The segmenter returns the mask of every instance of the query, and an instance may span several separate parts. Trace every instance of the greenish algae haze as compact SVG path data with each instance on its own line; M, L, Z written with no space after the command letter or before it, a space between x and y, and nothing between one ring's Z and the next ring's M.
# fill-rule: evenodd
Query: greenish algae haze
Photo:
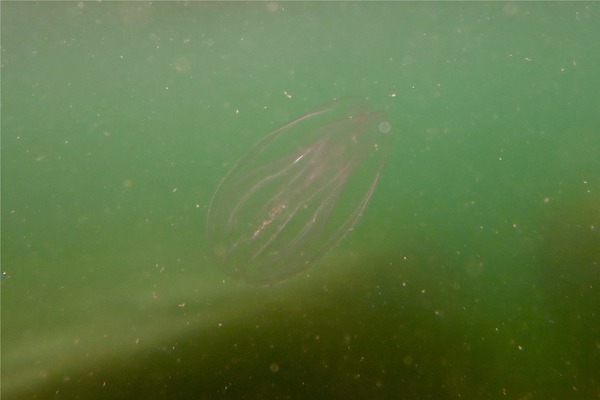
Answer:
M600 246L600 80L600 3L493 3L334 2L276 3L2 2L2 215L2 399L137 398L281 398L590 399L600 392L599 252ZM388 115L395 137L390 157L361 220L346 237L312 268L279 285L265 288L234 282L217 268L205 236L207 205L221 177L259 138L319 105L344 96L363 96Z

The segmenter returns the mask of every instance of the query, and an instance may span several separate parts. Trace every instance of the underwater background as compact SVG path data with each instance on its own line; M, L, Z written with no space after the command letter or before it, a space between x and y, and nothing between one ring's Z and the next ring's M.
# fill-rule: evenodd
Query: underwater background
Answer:
M428 399L587 399L600 397L600 114L600 4L592 2L224 2L1 2L2 397L6 399L263 398ZM309 269L279 285L263 287L237 282L218 268L207 238L206 217L213 191L234 163L263 136L324 103L350 96L363 97L388 116L394 141L374 194L354 229Z

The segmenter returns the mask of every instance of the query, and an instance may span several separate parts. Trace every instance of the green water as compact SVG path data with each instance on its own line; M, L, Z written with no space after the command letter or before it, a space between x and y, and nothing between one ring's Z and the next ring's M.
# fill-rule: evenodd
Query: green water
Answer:
M274 3L1 2L2 111L2 397L6 399L130 398L535 399L592 399L600 394L600 78L600 5L595 3L357 3L335 2ZM343 96L363 96L388 114L395 140L391 155L368 207L352 232L312 268L283 284L263 289L232 281L215 266L204 230L208 201L227 169L260 137L317 106Z

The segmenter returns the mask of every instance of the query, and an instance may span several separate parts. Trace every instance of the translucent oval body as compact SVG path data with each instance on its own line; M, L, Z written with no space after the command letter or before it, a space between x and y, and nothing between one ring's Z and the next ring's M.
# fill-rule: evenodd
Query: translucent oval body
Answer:
M390 126L384 113L370 110L365 101L358 99L346 99L332 102L294 120L266 136L250 149L248 153L235 163L219 185L211 201L207 221L207 232L211 247L219 264L228 274L253 284L268 285L280 282L304 270L317 261L351 229L361 215L376 185L391 146Z

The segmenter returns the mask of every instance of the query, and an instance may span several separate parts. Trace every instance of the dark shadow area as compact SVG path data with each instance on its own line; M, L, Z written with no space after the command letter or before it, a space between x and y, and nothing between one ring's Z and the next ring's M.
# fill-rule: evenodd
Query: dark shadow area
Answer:
M244 399L390 399L412 399L499 398L505 393L510 398L533 396L544 399L585 398L599 387L594 371L598 370L598 349L593 346L598 337L597 290L598 234L573 223L573 216L562 214L549 227L542 241L539 277L546 310L539 310L538 304L523 306L529 310L511 319L503 315L491 315L489 306L481 302L479 295L487 290L483 281L465 280L462 262L444 254L428 241L413 239L411 255L390 250L375 257L353 261L364 268L349 268L341 275L332 275L319 284L312 280L295 287L294 301L271 298L260 312L237 321L182 337L174 337L151 349L126 357L116 354L110 363L63 372L62 376L49 377L46 383L14 398L109 399L208 399L221 398ZM530 340L525 352L518 351L519 336ZM548 314L561 329L544 326ZM587 215L599 209L590 206L586 211L577 215Z
M547 336L552 339L553 364L561 372L560 379L571 384L575 391L582 391L590 396L580 398L592 398L600 393L600 380L597 372L600 368L600 198L589 196L584 200L580 199L570 201L551 207L544 216L544 229L539 250L539 262L537 266L537 273L542 304L544 308Z

